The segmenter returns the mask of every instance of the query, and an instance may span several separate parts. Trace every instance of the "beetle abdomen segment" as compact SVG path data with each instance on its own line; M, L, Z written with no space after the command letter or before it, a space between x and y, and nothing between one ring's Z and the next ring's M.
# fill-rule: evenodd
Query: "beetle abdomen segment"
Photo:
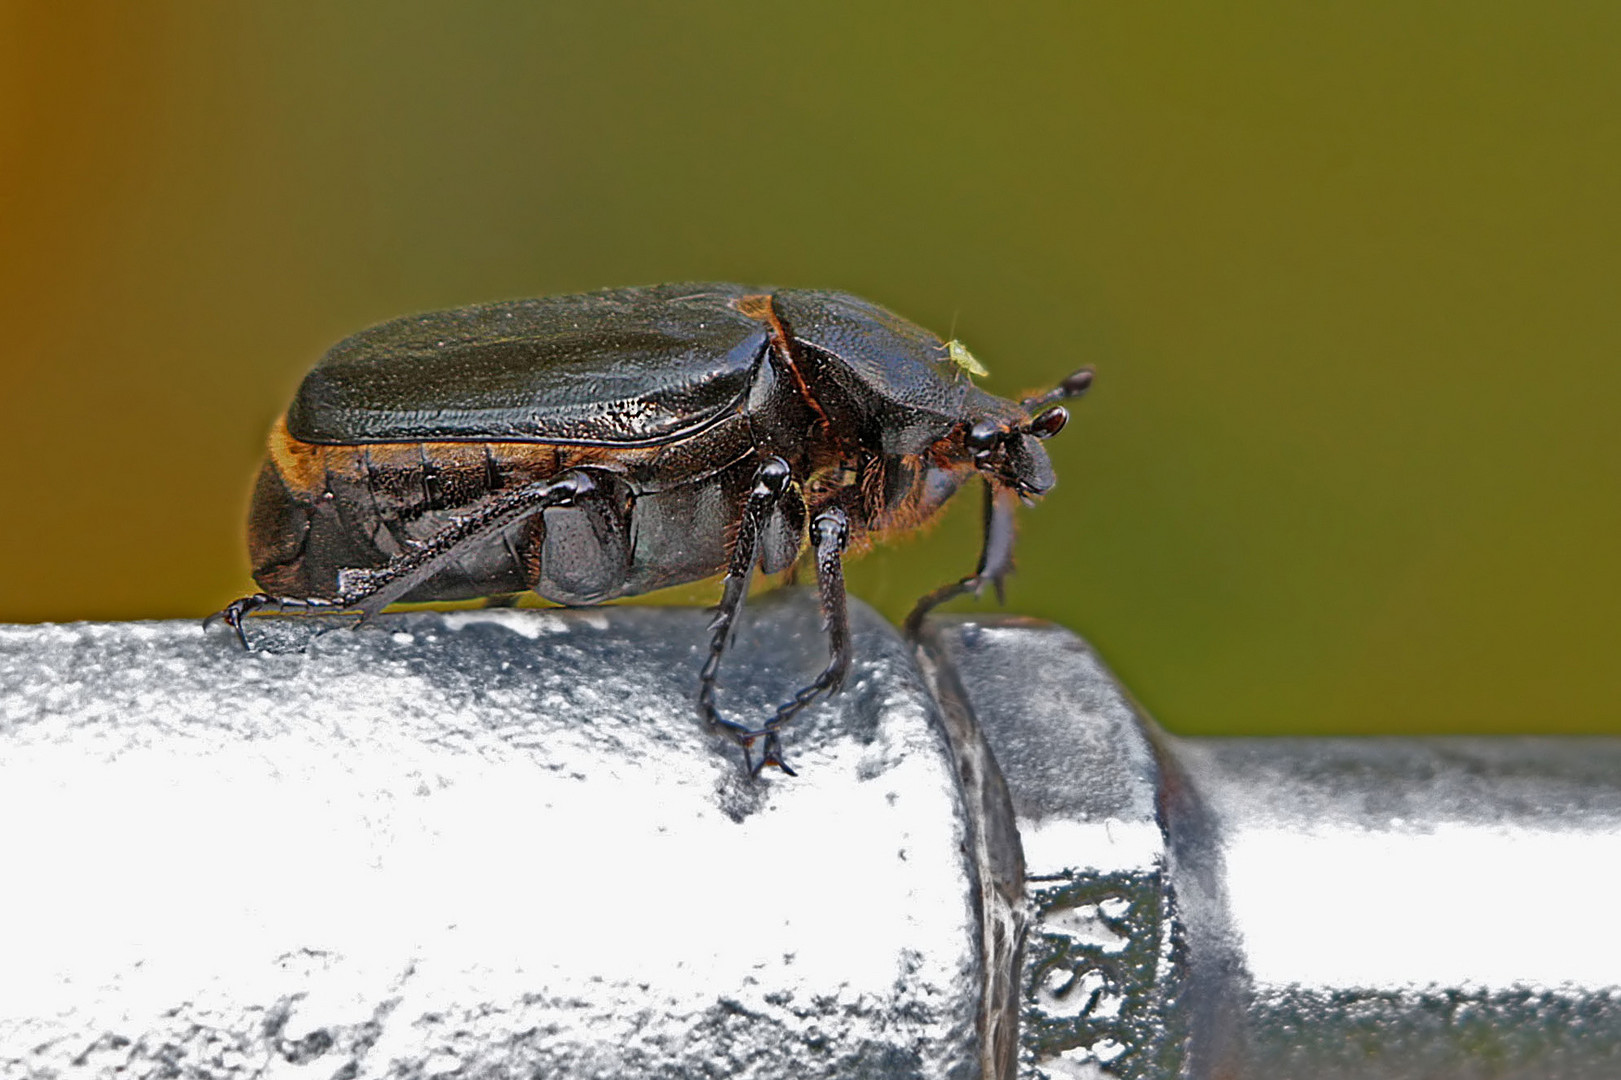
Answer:
M736 529L759 460L755 454L739 457L718 472L652 493L643 493L636 500L633 534L634 540L632 573L623 596L703 580L726 570Z
M250 509L248 530L249 552L255 581L270 594L290 596L321 595L308 592L303 570L311 528L311 504L294 496L274 462L267 460L262 467L256 482Z
M255 580L272 595L336 598L342 570L376 569L439 532L453 517L496 491L559 472L557 450L546 446L523 447L531 453L500 461L490 448L473 444L399 444L363 446L329 446L306 443L292 437L280 421L271 434L269 456L256 487L249 520L249 544ZM518 522L463 554L411 593L410 599L457 599L526 589L522 555L529 538L525 522Z
M631 529L634 498L623 478L593 469L589 474L594 484L593 490L572 505L545 509L537 528L532 530L527 585L542 596L560 603L591 604L621 593L630 575L632 550Z
M507 526L457 556L402 600L451 600L530 590L558 603L584 604L700 580L724 570L732 531L755 463L748 425L740 416L707 433L700 448L691 441L632 451L529 443L403 443L336 446L304 443L277 423L250 512L249 543L255 581L272 595L333 599L338 595L342 571L377 569L429 539L494 494L583 467L613 498L579 507L555 507ZM802 514L783 529L776 561L789 560L801 544Z

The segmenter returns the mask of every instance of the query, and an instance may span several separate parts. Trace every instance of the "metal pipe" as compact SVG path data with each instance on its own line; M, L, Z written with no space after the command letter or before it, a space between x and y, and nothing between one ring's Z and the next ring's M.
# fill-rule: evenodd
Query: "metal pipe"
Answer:
M1610 911L1621 851L1621 740L1200 740L1167 738L1143 718L1090 650L1066 630L1021 620L933 620L919 650L858 605L855 670L838 698L807 713L787 743L798 777L749 782L729 744L699 728L690 702L706 639L704 612L634 608L405 614L351 634L320 620L256 620L251 654L189 622L0 627L0 1073L28 1077L820 1077L1616 1076L1621 1058L1621 933ZM826 653L813 601L790 591L754 604L723 672L723 710L758 717L820 668Z
M1006 779L1022 843L1033 910L1023 963L1022 1051L1026 1073L1047 1077L1484 1078L1614 1078L1621 1068L1621 740L1598 738L1172 738L1150 724L1086 644L1060 628L1015 620L953 621L933 625L928 645L953 672Z

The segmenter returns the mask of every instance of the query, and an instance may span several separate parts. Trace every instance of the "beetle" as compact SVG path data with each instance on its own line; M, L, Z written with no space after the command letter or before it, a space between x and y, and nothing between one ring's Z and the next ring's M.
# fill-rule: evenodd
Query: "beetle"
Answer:
M393 602L498 597L530 590L561 605L586 605L725 574L697 696L701 718L735 738L751 774L771 765L790 775L779 733L797 713L840 686L852 662L841 559L882 536L917 528L975 474L987 484L983 550L976 572L923 598L906 621L913 634L926 611L954 595L1002 585L1013 564L1014 508L1052 489L1055 475L1041 442L1066 425L1062 400L1085 392L1093 374L1082 368L1047 393L1015 403L983 392L969 378L980 366L965 349L860 298L845 293L708 283L637 287L479 305L400 318L363 331L334 346L306 376L288 410L273 426L249 515L249 549L258 592L217 612L247 647L244 619L255 612L358 612L363 621ZM716 680L756 567L777 574L803 558L813 563L831 657L822 672L757 727L724 718L715 705Z

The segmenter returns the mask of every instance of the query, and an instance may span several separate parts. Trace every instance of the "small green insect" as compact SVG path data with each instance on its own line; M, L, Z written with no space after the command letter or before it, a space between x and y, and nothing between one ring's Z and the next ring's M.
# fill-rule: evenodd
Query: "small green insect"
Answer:
M972 354L960 340L952 339L946 343L950 360L960 369L970 375L982 377L988 376L989 372Z

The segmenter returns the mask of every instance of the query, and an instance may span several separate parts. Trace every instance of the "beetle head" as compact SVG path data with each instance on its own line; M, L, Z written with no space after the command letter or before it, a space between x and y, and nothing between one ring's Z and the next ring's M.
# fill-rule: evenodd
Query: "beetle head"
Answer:
M1049 458L1040 442L1062 430L1069 416L1063 406L1054 406L1039 413L1033 418L1023 414L1016 416L987 416L970 424L964 436L964 444L976 468L994 483L1014 489L1022 498L1035 499L1054 487L1056 477Z
M1068 419L1068 411L1056 402L1083 395L1092 385L1093 371L1084 367L1064 379L1056 388L1044 394L1025 399L1017 405L983 395L984 411L969 424L962 439L976 469L993 482L1013 489L1028 502L1054 487L1057 479L1041 442L1062 430Z

